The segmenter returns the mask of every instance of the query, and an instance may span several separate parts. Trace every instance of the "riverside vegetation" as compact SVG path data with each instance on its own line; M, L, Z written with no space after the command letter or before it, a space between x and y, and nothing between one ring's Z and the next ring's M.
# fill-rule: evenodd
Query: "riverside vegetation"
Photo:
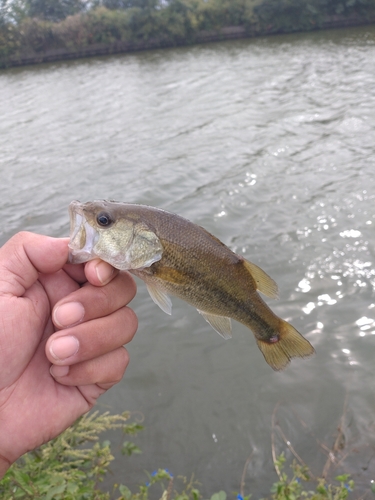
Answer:
M145 481L133 491L124 484L115 484L111 492L104 492L100 486L114 458L111 452L111 443L107 440L99 442L99 434L112 429L134 437L143 428L138 421L129 422L130 414L112 415L94 412L81 418L76 423L52 441L25 455L9 469L5 476L0 482L0 497L4 500L33 500L37 499L50 500L148 500L155 497L161 500L198 500L202 498L199 482L193 478L175 477L167 469L159 469L149 474L145 472ZM274 500L345 500L353 490L354 483L347 474L337 475L330 481L326 480L330 468L336 468L341 462L339 449L334 446L328 450L328 458L322 473L325 477L319 478L315 477L287 440L276 418L277 406L273 414L272 435L272 452L275 470L279 479L272 485L268 498ZM210 496L210 500L226 500L231 497L238 500L249 500L252 494L245 492L245 478L248 466L251 462L251 454L244 467L239 492L231 492L227 495L224 491L215 492ZM287 473L284 451L277 456L274 443L276 434L283 437L288 454L295 457ZM122 445L122 452L128 456L142 451L131 441L125 440ZM342 429L339 425L336 441L342 441Z
M227 27L241 27L244 36L316 29L327 25L332 20L339 24L360 24L375 21L375 0L155 0L0 0L0 66L6 66L31 56L53 51L79 52L99 44L114 44L120 42L127 45L128 49L189 44L202 40L202 33L219 33Z

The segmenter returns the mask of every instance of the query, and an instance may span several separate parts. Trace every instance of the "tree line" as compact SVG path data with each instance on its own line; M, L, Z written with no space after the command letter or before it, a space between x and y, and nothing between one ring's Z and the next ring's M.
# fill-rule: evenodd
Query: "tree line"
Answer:
M309 30L321 27L329 16L339 16L343 18L357 17L365 22L375 17L375 0L0 0L0 61L5 61L11 57L20 57L55 49L79 50L93 44L109 44L120 41L125 42L146 42L150 40L156 40L170 44L194 43L199 33L203 31L216 31L228 26L241 26L250 33L271 33Z

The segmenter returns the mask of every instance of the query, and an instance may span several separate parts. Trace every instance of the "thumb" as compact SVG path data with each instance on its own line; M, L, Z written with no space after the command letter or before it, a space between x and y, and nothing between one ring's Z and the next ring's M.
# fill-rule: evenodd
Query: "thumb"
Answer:
M61 269L68 259L68 239L59 239L27 232L20 232L13 237L0 248L0 295L22 296L28 288L30 288L38 278L39 273L53 273Z

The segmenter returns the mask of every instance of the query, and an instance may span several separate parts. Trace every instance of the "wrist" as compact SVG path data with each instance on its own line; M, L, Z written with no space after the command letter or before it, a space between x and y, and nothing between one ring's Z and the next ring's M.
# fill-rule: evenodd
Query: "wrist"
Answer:
M0 480L1 480L11 465L10 461L6 459L0 454Z

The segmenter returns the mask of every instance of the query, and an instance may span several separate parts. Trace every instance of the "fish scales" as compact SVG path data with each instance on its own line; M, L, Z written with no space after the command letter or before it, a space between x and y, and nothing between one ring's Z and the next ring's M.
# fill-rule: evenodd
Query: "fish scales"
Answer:
M145 281L152 298L166 313L171 313L169 294L179 297L194 306L225 339L231 336L230 318L237 320L248 327L253 333L266 360L274 370L279 370L285 367L293 357L306 357L314 352L313 347L294 327L274 314L257 292L260 291L271 297L277 296L277 285L267 274L258 267L232 251L218 239L203 228L177 215L154 207L101 200L84 203L72 202L70 206L71 229L70 250L70 261L78 263L98 257L121 269L126 269Z
M203 252L196 261L194 266L182 267L176 259L169 259L168 248L159 262L154 263L151 267L136 273L139 277L147 279L148 274L160 280L160 285L166 288L173 294L190 302L193 306L215 314L222 314L224 303L227 315L250 327L252 320L264 323L258 310L265 309L277 319L256 292L256 287L253 279L244 268L240 260L236 263L230 262L226 259L220 258L215 259L211 257L210 266L204 265L205 256L210 255L210 250L208 246L207 253ZM163 280L164 266L173 267L183 273L186 279L179 283ZM210 272L215 268L222 272ZM159 279L159 269L161 275Z
M194 306L216 314L222 314L224 303L229 316L251 328L255 320L259 325L260 338L266 338L269 325L257 310L266 310L268 315L273 315L274 329L278 324L278 319L256 292L256 285L254 279L243 264L243 259L235 254L221 242L201 227L190 223L186 224L184 219L173 217L165 217L164 213L154 211L153 216L160 220L154 222L155 231L165 249L162 259L144 270L136 273L142 279L149 275L157 279L160 271L162 276L164 267L180 270L187 279L181 283L170 282L160 277L160 285L167 289L173 294L188 301ZM163 224L164 220L168 220L169 224Z

